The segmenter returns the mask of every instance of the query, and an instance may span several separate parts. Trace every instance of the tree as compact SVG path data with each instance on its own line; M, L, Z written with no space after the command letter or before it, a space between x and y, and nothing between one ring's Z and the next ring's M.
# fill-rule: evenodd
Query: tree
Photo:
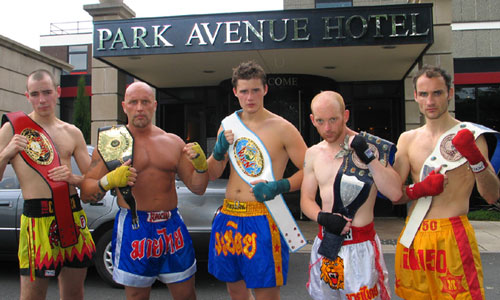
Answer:
M74 103L74 110L73 115L74 125L78 127L82 132L84 137L87 144L90 144L91 126L91 118L90 103L90 99L86 92L85 88L86 84L85 82L85 78L82 74L78 82L77 96Z

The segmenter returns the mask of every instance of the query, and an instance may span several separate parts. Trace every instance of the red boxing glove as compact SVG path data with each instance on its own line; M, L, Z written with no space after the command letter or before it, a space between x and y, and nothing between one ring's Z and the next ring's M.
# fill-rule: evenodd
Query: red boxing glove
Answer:
M476 144L474 136L470 130L466 129L461 129L452 140L453 145L468 161L470 165L473 172L478 173L486 169L488 164Z
M427 177L422 181L418 183L413 184L406 187L406 193L409 198L413 200L420 198L424 196L432 196L437 195L443 192L444 187L443 182L444 184L444 175L439 173L437 175L434 170L429 173Z

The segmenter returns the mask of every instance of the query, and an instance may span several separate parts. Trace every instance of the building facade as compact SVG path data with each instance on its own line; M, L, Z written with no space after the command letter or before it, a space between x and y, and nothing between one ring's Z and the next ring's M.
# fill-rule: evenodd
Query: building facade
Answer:
M456 96L448 109L461 120L477 122L498 129L500 68L499 5L494 1L479 0L474 2L443 0L436 1L342 0L284 0L284 11L170 17L136 18L133 10L122 1L108 0L83 7L93 18L93 41L87 33L76 34L70 41L69 34L58 34L64 37L42 37L42 51L80 66L62 76L63 91L61 117L71 121L71 100L74 96L76 78L84 75L92 98L92 141L94 145L98 127L127 122L120 105L127 85L135 79L147 82L156 89L158 106L155 123L166 131L175 133L186 141L197 141L210 155L220 122L226 115L239 108L230 83L231 69L242 61L255 60L268 72L269 92L265 99L265 107L289 120L298 128L309 146L321 140L309 120L311 98L318 92L329 89L341 92L351 113L349 126L358 131L366 131L395 142L402 132L420 126L423 120L413 96L412 74L423 64L439 65L455 76ZM405 210L391 205L387 200L377 201L377 215L403 215ZM298 194L287 196L287 203L297 206Z

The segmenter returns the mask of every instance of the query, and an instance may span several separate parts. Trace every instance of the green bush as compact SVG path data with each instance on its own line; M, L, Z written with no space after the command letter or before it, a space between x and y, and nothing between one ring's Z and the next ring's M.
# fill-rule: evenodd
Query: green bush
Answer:
M468 215L469 220L488 221L500 221L500 212L497 210L492 210L477 210L469 212Z
M85 90L85 77L81 76L78 82L77 96L75 100L74 107L74 113L73 115L74 125L78 127L82 132L87 144L90 144L90 132L91 128L90 107L90 100Z

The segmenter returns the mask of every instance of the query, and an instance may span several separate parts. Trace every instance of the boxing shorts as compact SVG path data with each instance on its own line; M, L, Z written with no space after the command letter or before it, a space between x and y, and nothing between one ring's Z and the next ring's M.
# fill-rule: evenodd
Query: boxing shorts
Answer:
M395 256L396 286L395 290L397 295L405 299L419 300L428 299L448 299L452 300L474 299L484 299L483 276L482 267L477 243L473 229L466 216L460 216L447 219L424 219L416 234L411 247L407 248L398 242Z
M140 227L132 231L132 211L122 207L117 214L115 221L112 241L113 279L120 284L133 287L150 287L157 279L164 283L176 283L186 281L196 273L196 262L192 240L182 219L177 209L169 211L156 211L152 212L136 211Z
M278 287L286 284L288 269L289 254L287 244L283 239L278 228L265 205L256 201L250 202L235 202L225 199L222 210L214 219L210 241L208 271L219 280L227 282L245 281L247 288L261 288Z
M81 206L80 199L77 194L70 197L70 203L78 234L78 241L75 245L63 248L60 243L57 224L55 219L54 208L54 204L52 199L37 199L25 200L23 212L21 219L18 256L20 265L20 274L24 276L31 276L32 281L35 277L43 278L59 276L62 267L85 268L92 265L92 258L96 250L94 242L87 226L87 219L84 211Z
M336 259L332 260L318 254L318 250L321 244L322 238L321 225L319 234L315 239L312 248L309 269L309 280L306 286L311 297L316 300L325 299L364 299L368 300L377 299L390 299L390 291L388 279L388 273L381 249L381 243L374 229L373 222L363 227L351 227L351 230L346 237Z

